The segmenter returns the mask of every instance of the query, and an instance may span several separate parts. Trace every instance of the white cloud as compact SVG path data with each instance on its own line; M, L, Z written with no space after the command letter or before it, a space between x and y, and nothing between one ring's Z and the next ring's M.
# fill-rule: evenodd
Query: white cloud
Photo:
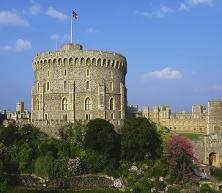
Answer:
M30 41L21 39L17 39L17 40L14 46L7 45L3 46L0 47L0 50L7 51L19 52L33 48L32 47L32 45Z
M67 19L67 15L66 15L61 12L60 12L53 7L48 7L47 11L46 12L47 15L58 19L63 20Z
M157 71L149 72L143 75L142 78L145 80L151 77L151 78L155 78L164 80L165 79L169 80L176 79L181 79L182 77L182 73L180 71L171 69L172 68L167 67L159 71Z
M51 40L58 40L60 36L57 34L52 34L50 37Z
M89 28L85 31L88 33L97 33L98 31L98 30L91 27L92 28Z
M191 5L195 6L203 4L211 6L213 5L213 0L188 0L188 3Z
M159 10L148 12L135 11L136 14L141 15L147 17L151 17L162 18L166 15L173 12L174 11L173 9L166 6L161 6Z
M36 4L34 4L30 6L29 11L31 15L37 15L41 13L42 12L41 9L40 5Z
M189 6L184 3L180 3L180 5L178 9L178 11L189 11L191 9L188 7Z
M0 11L0 25L8 25L15 26L26 27L30 26L29 22L25 19L23 18L15 12L7 11Z

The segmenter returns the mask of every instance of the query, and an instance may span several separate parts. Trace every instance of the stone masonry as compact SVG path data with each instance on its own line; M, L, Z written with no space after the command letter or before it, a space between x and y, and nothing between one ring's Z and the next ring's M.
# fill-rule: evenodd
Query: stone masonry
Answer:
M117 53L105 51L87 50L83 50L82 45L66 44L60 49L53 52L45 52L36 54L33 58L34 83L32 89L32 112L31 123L41 128L47 125L53 127L53 125L63 125L68 122L73 122L77 120L85 121L96 118L100 118L105 119L114 124L116 128L120 127L125 119L127 98L125 83L125 78L127 71L127 62L125 57Z

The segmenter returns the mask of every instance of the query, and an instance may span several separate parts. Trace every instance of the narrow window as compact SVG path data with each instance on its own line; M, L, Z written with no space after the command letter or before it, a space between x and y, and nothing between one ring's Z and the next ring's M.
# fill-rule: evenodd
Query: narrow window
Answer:
M91 101L89 97L88 96L85 100L85 110L91 110L92 108L92 106Z
M63 117L63 121L67 121L67 114L64 114Z
M91 120L91 115L90 114L86 114L86 120Z
M39 111L39 99L37 97L36 102L36 104L34 109L38 111Z
M47 82L47 92L50 88L50 84L51 83Z
M86 81L86 89L89 89L89 81Z
M110 101L110 110L114 110L115 106L114 98L111 98Z
M67 88L67 81L64 81L64 90L68 89Z
M38 82L37 87L38 93L39 91L40 86Z
M110 82L109 85L110 91L113 91L113 82Z
M49 76L49 70L48 72L48 78Z
M65 69L64 74L66 77L67 72Z
M86 76L89 76L89 69L87 69L86 72Z
M68 110L68 100L65 98L63 98L62 103L62 110Z
M49 115L45 114L44 119L47 120L48 120L48 116Z

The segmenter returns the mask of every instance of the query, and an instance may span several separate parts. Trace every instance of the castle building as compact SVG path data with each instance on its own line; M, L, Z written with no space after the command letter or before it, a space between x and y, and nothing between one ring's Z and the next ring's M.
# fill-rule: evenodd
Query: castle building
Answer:
M149 110L149 107L145 107L142 112L142 116L150 119L156 123L167 127L173 131L178 132L184 132L201 133L205 134L207 131L207 111L205 106L201 105L193 105L192 108L192 112L184 112L186 111L175 113L172 112L169 106L154 106L152 110Z
M6 116L4 121L3 122L4 125L6 126L12 123L16 123L18 125L30 124L31 114L29 111L25 110L25 106L23 101L20 101L16 103L16 110L15 112L5 111L4 113Z
M44 125L61 125L68 122L74 122L77 120L86 121L91 119L100 118L105 119L113 123L116 127L121 126L126 115L127 92L125 84L125 78L127 71L127 63L126 59L123 55L112 52L91 50L83 50L82 45L64 44L59 50L40 53L36 54L33 58L32 64L34 73L34 81L32 89L32 112L31 123L41 128Z

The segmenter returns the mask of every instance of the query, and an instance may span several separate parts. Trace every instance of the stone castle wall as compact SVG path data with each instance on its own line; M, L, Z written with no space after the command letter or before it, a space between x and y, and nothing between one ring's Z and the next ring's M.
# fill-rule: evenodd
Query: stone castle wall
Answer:
M207 129L207 116L206 107L201 105L193 105L192 108L192 112L190 113L188 112L172 113L170 107L166 106L156 106L151 110L150 111L148 107L145 107L142 113L142 116L146 117L159 124L167 127L176 132L183 132L202 133L206 133Z
M107 52L90 50L83 50L81 45L65 44L61 49L54 52L46 52L38 54L33 57L34 83L32 89L32 124L38 124L43 123L46 121L50 123L63 121L68 122L73 122L76 120L87 120L97 118L103 118L115 124L115 126L121 125L125 118L126 104L126 97L125 76L127 72L127 65L126 58L122 55L111 52Z

